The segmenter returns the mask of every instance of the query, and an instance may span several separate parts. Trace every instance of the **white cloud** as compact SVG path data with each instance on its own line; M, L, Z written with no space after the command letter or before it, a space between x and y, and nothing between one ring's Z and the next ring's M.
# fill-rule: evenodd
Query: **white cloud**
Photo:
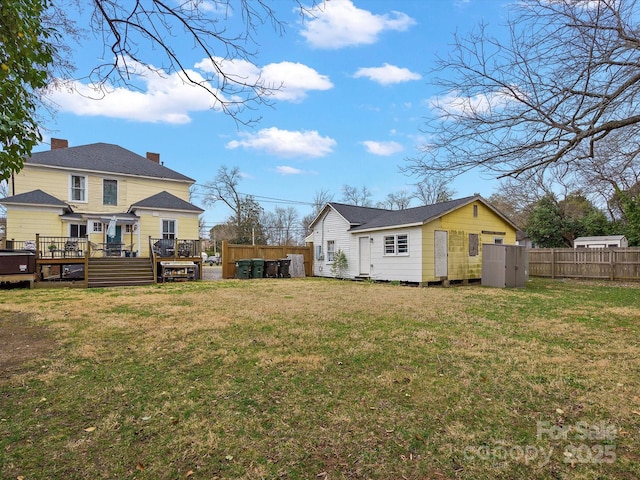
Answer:
M275 99L294 102L300 101L306 97L308 91L315 90L325 91L334 87L328 76L321 75L315 70L305 65L299 63L285 62L268 64L262 68L262 77L266 83L275 87L283 86L273 94Z
M313 47L324 49L337 49L351 45L374 44L381 33L388 30L405 31L417 22L404 13L396 11L382 15L377 15L365 10L357 8L350 0L333 0L324 2L311 10L305 19L304 28L300 33Z
M228 75L249 83L263 82L266 87L275 88L272 98L283 101L298 102L306 98L308 91L317 90L327 90L334 87L328 76L320 74L315 70L301 63L285 62L267 64L261 68L245 60L228 60L220 58L215 58L216 63L221 66L224 72ZM195 65L195 67L209 73L217 73L210 59L204 59Z
M362 143L366 148L368 152L375 155L384 156L389 156L401 152L403 149L402 145L396 142L392 141L386 142L368 141L364 141L360 143Z
M227 143L226 148L235 149L240 147L262 151L275 156L291 158L292 157L304 157L315 158L325 156L332 152L333 148L337 142L329 137L323 137L319 135L317 131L297 131L281 130L275 127L270 128L263 129L255 134L247 133L241 133L242 140L235 140Z
M471 117L477 115L485 115L494 110L501 110L513 101L518 101L514 95L523 95L514 88L513 92L506 89L498 91L480 94L475 95L471 97L460 96L457 92L452 92L442 97L434 97L428 101L430 107L438 112L442 118Z
M299 169L289 166L277 166L276 168L276 172L282 175L298 175L312 173L314 172L310 172Z
M384 86L399 83L421 79L422 78L420 74L413 72L406 68L402 68L385 63L382 67L361 68L354 74L354 78L366 77Z
M100 116L138 121L142 122L183 124L191 122L190 112L207 110L216 107L214 98L203 88L186 83L180 74L176 73L159 75L138 64L128 61L130 67L134 69L140 86L140 91L122 87L114 87L109 85L99 86L91 84L84 84L78 81L67 83L64 88L51 91L47 96L61 111L83 116ZM198 72L189 70L190 78L203 83L204 79Z
M131 60L126 60L128 65L135 73L134 79L138 89L108 85L99 86L75 81L66 84L64 88L51 91L47 96L57 107L60 111L72 113L81 116L99 116L155 123L185 124L191 122L191 113L219 107L211 94L203 88L186 82L182 73L166 73L151 66L147 67L136 63ZM244 60L223 60L223 67L228 75L233 76L242 81L253 82L263 81L266 86L277 88L272 97L277 100L296 102L302 101L310 90L328 90L334 86L326 75L321 75L313 69L299 63L285 62L270 64L262 69ZM216 91L202 74L210 74L215 71L210 60L204 59L193 67L198 70L187 70L189 77L194 81L208 86L212 91ZM224 95L217 91L220 98L224 100Z

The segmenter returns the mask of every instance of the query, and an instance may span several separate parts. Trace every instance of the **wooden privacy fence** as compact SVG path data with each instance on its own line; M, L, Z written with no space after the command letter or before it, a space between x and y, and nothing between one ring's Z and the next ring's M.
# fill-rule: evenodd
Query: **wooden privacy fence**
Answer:
M529 249L529 276L560 278L574 278L620 280L640 280L640 247L632 248L586 248L572 249L568 248L562 249Z
M275 260L287 257L288 254L303 254L305 275L312 276L313 270L313 246L291 246L245 245L230 244L223 241L222 248L222 279L234 278L236 273L235 264L237 260L248 259L261 258L265 260Z

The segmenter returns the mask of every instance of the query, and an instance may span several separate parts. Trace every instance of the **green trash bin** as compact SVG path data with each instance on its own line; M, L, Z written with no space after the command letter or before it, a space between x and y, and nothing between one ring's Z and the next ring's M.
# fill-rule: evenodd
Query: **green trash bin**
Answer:
M251 269L251 277L254 278L263 278L265 260L261 258L254 258L253 260L252 258Z
M252 261L249 259L241 259L236 261L235 265L236 269L236 278L241 279L250 279Z

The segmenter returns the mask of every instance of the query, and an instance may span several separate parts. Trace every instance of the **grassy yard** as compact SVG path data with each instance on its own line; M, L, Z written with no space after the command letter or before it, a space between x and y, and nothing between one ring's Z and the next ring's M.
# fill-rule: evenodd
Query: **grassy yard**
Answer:
M322 279L260 280L187 283L125 289L0 291L0 457L0 478L7 479L321 479L596 479L637 479L640 475L640 286L534 280L523 290L488 289L477 286L449 288L418 288Z

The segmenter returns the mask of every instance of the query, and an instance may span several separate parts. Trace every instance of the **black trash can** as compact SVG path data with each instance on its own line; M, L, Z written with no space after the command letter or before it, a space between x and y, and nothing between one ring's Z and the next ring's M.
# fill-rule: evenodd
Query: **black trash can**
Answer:
M278 261L276 260L265 260L264 267L264 277L269 278L277 278L278 276Z
M251 262L251 278L263 278L265 260L261 258L254 258Z
M290 278L289 268L291 260L287 258L282 258L284 259L278 259L279 273L279 277L284 278Z
M235 262L236 270L236 278L241 279L249 279L251 274L251 267L252 261L249 259L241 259Z

